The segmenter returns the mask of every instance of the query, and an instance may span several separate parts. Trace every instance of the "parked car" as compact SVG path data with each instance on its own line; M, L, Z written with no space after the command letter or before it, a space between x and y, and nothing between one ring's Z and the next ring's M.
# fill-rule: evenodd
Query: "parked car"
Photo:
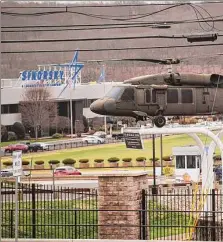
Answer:
M117 140L123 140L124 138L124 134L122 133L118 133L116 134L112 134L112 138L116 139Z
M11 168L7 169L5 169L1 170L1 176L4 177L9 177L13 176L13 169ZM30 175L30 171L22 171L22 175L25 176L29 176Z
M30 143L32 144L28 145L28 150L31 152L37 152L39 150L43 150L42 146L40 144L36 143Z
M93 136L86 136L86 137L82 139L82 141L90 144L100 144L105 143L105 140L102 138L92 135Z
M102 131L98 131L94 133L93 136L96 136L102 138L106 138L106 133Z
M54 175L81 175L81 172L76 169L76 168L68 166L61 166L63 167L58 167L54 169Z
M28 152L28 146L24 144L11 144L13 145L9 145L5 147L5 152L12 153L13 151L17 151L20 150L24 153Z
M41 142L34 142L36 143L32 143L40 146L42 150L49 150L49 144Z
M1 176L4 177L9 177L13 176L13 172L12 169L5 169L1 170Z

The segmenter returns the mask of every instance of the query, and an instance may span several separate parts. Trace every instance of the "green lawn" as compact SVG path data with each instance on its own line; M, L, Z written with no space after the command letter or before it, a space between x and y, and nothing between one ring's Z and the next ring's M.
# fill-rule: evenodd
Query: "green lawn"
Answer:
M127 149L124 143L112 144L101 145L84 147L78 148L46 152L42 153L42 152L23 155L23 159L36 161L37 160L43 160L47 162L52 159L56 159L61 161L66 158L72 158L76 160L80 159L85 158L89 159L91 164L93 164L93 160L97 158L101 158L106 160L111 157L115 156L121 159L125 157L131 157L135 163L135 157L143 156L147 158L147 160L152 157L152 140L144 140L144 150L139 150ZM175 135L171 136L167 136L163 138L163 155L172 155L172 147L177 146L191 145L195 144L194 140L190 137L186 135ZM156 157L160 157L160 140L158 137L155 142L156 146ZM203 136L199 137L207 144L211 141ZM11 160L11 157L5 157L1 160Z
M70 238L83 239L98 239L98 220L97 201L95 198L81 198L81 200L75 199L74 198L70 200L60 200L40 202L35 202L35 224L36 238L53 238L57 239L61 238L66 239ZM168 212L168 208L161 205L157 202L148 201L148 229L150 240L177 234L185 233L185 229L181 228L189 223L189 216L188 216L182 212ZM32 219L34 214L31 210L32 206L32 202L23 202L19 201L19 207L21 210L19 214L19 238L33 238L33 221ZM10 225L14 222L15 215L14 213L15 203L3 203L3 218L2 222L3 226L2 236L5 238L14 237L14 227Z

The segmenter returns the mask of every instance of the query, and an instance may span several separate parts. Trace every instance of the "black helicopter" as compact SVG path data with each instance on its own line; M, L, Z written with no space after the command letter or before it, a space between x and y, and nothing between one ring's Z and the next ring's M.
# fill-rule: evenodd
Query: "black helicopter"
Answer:
M103 98L97 100L91 104L90 108L92 112L103 115L118 116L127 116L136 118L136 121L142 120L144 121L150 118L157 127L163 127L166 123L165 116L194 116L216 114L223 113L223 76L216 74L201 74L179 73L169 72L171 73L158 74L141 76L126 80L125 80L123 84L114 86Z

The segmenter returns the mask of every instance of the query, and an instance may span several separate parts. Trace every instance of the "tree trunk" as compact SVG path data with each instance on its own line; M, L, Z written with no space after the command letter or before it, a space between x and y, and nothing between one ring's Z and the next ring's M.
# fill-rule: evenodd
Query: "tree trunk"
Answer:
M36 126L35 129L35 138L37 141L38 137L38 126Z

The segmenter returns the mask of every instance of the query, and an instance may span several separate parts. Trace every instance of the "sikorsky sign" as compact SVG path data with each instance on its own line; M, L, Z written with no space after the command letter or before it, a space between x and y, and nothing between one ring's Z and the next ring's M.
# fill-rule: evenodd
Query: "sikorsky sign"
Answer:
M29 81L46 80L62 80L64 77L64 71L60 70L59 71L55 70L56 71L48 70L50 71L45 70L43 71L24 71L21 73L21 77L22 81Z

